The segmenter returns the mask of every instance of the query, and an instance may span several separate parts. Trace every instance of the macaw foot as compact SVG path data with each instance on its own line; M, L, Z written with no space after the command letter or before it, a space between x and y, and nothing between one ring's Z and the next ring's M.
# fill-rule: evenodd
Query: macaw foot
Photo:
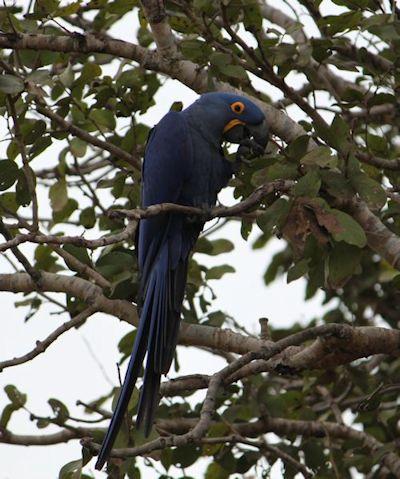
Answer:
M264 153L264 148L252 139L250 138L245 138L241 143L236 153L235 163L237 170L240 164L244 164L248 166L252 166L256 158Z
M257 143L254 139L250 138L245 138L240 144L239 148L243 146L248 148L251 153L255 156L259 156L263 154L265 150L265 147Z
M236 155L236 162L238 162L251 166L254 160L254 156L251 151L248 147L243 145L238 148Z

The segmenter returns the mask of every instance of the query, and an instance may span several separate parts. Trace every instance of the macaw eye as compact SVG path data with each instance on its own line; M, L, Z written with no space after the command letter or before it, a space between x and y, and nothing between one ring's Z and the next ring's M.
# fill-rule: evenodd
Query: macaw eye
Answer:
M235 102L231 104L231 108L234 113L240 114L244 111L245 107L245 106L242 102L238 101Z

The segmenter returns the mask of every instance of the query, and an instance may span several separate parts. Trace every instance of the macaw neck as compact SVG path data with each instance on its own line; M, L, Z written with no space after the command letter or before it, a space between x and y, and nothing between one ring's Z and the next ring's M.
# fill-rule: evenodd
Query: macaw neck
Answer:
M220 115L213 111L196 102L190 106L181 112L181 113L186 119L190 127L197 131L203 138L214 146L219 149L222 142L223 129L226 123L225 119Z

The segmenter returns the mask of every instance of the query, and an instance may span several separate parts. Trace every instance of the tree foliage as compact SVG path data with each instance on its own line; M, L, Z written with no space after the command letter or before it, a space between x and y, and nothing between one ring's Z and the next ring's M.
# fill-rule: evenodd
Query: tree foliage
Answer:
M307 301L322 290L325 302L333 305L324 316L284 329L262 327L261 338L248 337L236 320L215 309L209 280L223 280L234 269L228 263L208 268L196 253L191 260L183 314L182 343L211 348L227 360L227 367L211 377L199 375L166 382L155 428L149 444L127 421L115 445L117 457L109 462L109 477L146 478L146 470L138 468L136 456L150 456L146 467L155 467L168 479L173 465L184 471L201 458L208 458L204 478L211 479L246 476L269 477L272 465L280 459L284 477L352 478L356 472L368 478L400 477L398 392L400 387L399 334L400 203L399 172L400 13L394 2L375 0L334 0L327 15L326 2L301 0L282 3L251 0L174 0L170 1L104 0L77 1L39 0L1 7L0 110L7 120L6 145L0 164L0 249L16 268L11 274L0 274L0 290L26 293L20 305L29 306L28 316L39 314L44 301L62 301L68 320L23 357L0 361L0 370L32 360L70 328L77 327L98 310L137 324L135 309L138 276L133 237L138 219L147 214L163 214L162 208L140 211L140 166L149 129L142 116L155 104L154 96L162 91L166 78L175 78L199 94L209 90L242 91L264 108L273 137L264 154L244 162L230 185L238 204L230 209L216 207L211 214L240 222L243 239L257 231L253 249L263 249L274 236L281 238L281 252L265 258L265 285L286 274L288 283L304 277ZM106 430L71 423L69 410L60 397L49 399L50 417L31 416L38 426L37 443L46 446L46 429L51 423L59 428L59 442L83 439L83 458L62 466L59 478L88 478L90 461ZM4 391L10 401L0 415L0 442L12 444L30 444L7 428L12 414L24 407L28 397L10 384ZM229 252L235 247L220 229L218 240L203 234L195 251L211 256ZM109 418L110 402L119 393L116 387L85 407L86 415ZM111 31L131 18L132 11L138 22L129 42L112 39ZM135 331L118 342L122 364L130 353ZM207 388L204 403L190 399L194 391ZM134 418L139 393L134 391L128 414ZM33 255L22 253L26 242ZM181 103L166 106L180 110Z

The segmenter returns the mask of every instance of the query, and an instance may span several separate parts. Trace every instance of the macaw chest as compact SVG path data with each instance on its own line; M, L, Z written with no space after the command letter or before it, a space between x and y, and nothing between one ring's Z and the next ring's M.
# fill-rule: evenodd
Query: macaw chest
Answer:
M198 207L210 207L215 205L219 191L226 186L232 174L232 168L230 163L224 157L220 148L208 142L203 141L193 144L191 166L182 191L182 203Z

